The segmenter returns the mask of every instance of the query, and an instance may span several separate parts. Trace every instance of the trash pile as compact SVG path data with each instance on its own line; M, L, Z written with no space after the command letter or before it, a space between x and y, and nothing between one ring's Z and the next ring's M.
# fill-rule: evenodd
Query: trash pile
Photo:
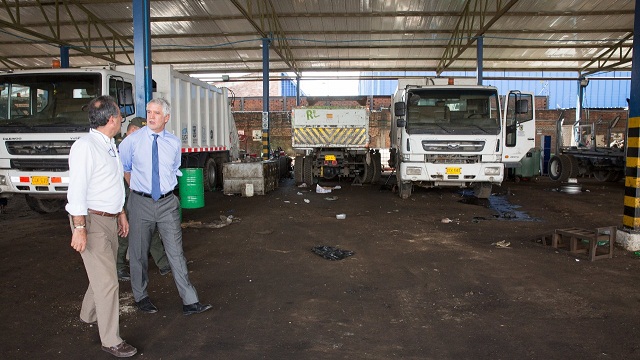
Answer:
M317 246L313 247L311 251L316 254L328 260L334 261L343 259L347 257L351 256L355 254L354 252L347 250L343 250L335 247L323 245L321 246Z

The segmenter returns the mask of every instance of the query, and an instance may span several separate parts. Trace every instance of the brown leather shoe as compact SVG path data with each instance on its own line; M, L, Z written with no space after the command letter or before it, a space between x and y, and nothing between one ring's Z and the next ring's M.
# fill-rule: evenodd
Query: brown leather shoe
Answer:
M125 357L131 357L137 353L137 349L124 341L116 346L108 347L102 346L102 350L116 357L122 358Z

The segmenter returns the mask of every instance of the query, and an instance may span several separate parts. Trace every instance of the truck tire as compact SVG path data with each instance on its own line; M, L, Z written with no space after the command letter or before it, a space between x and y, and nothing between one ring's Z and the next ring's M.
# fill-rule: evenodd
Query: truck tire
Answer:
M382 168L381 163L381 155L378 151L372 155L373 172L372 181L371 179L372 184L377 184L379 181L381 177Z
M571 160L565 155L555 155L550 158L549 164L549 176L551 180L558 181L567 181L571 174Z
M572 155L560 155L562 156L566 156L569 164L569 178L576 178L579 174L579 161Z
M607 170L596 170L592 173L595 179L600 182L606 182L608 178L609 174L609 171Z
M410 197L412 192L412 183L410 182L399 182L398 185L398 192L401 199L406 199Z
M36 198L29 195L25 195L27 204L32 210L41 214L45 214L52 213L56 212L62 209L65 203L65 200L57 199L48 199Z
M315 184L313 173L313 158L310 156L305 156L303 159L303 182L309 187L310 187Z
M217 166L215 160L212 158L208 158L205 162L203 170L203 185L205 191L214 191L216 188L218 178L217 173Z
M490 196L492 192L492 184L490 183L476 183L473 188L474 192L474 196L479 199L488 199Z
M304 182L303 173L303 156L299 155L295 157L294 172L294 177L296 185L299 185Z

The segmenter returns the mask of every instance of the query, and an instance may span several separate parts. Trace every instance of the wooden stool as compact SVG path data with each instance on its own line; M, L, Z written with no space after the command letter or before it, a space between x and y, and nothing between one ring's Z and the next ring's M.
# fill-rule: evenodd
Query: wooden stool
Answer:
M612 258L614 245L616 240L616 226L609 227L601 227L594 230L590 230L578 228L556 229L552 242L552 246L556 248L560 246L566 246L565 237L569 238L568 246L571 253L576 254L586 253L590 261L594 261L601 258ZM598 242L608 242L608 252L598 251ZM581 241L588 241L588 245L583 246Z

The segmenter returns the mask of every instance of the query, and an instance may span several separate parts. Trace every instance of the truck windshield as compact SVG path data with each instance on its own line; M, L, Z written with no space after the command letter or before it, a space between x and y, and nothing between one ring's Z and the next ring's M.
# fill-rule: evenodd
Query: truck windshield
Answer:
M67 132L79 131L84 128L88 130L89 124L86 106L92 98L98 94L101 86L101 79L99 74L71 74L67 73L63 76L47 74L11 74L0 77L0 132L48 132L52 131Z
M497 135L500 131L498 96L496 90L486 89L479 89L475 90L465 89L417 89L407 93L407 116L406 131L410 134L454 134L475 135L486 134Z

